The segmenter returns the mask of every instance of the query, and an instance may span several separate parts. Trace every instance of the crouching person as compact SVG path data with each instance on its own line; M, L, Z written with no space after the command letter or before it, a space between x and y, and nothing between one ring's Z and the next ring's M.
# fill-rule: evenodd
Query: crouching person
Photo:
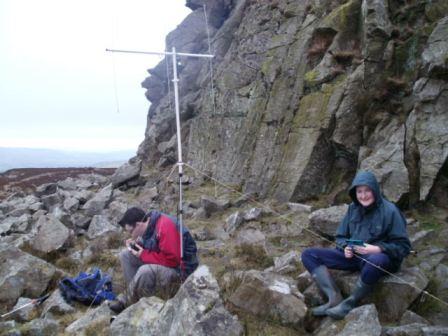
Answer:
M119 313L128 306L136 302L142 297L148 297L161 292L169 292L180 283L179 268L181 260L180 245L180 235L174 221L168 216L152 210L148 215L140 208L134 207L128 209L119 223L132 237L125 242L126 248L121 251L119 256L127 288L122 298L109 304L110 309L116 313Z
M406 230L406 221L398 208L381 195L378 182L373 174L369 172L358 172L349 190L349 194L352 200L347 212L336 232L336 240L337 248L309 248L304 250L302 254L302 261L306 269L311 273L319 288L328 297L328 302L313 309L312 314L316 316L330 316L335 319L342 319L358 304L360 300L369 294L378 280L388 272L397 272L403 260L410 252L410 243ZM348 298L343 299L327 268L340 270L361 271L354 290Z

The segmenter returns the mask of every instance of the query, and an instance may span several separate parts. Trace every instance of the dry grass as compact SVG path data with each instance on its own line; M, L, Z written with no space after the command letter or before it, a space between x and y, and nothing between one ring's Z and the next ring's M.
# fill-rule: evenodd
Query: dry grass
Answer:
M55 265L60 268L66 271L71 274L75 274L79 272L79 266L80 266L79 262L69 257L63 257L57 260L56 259Z
M266 248L261 247L263 246L244 243L235 247L235 256L236 256L244 260L244 262L249 269L251 265L254 268L266 268L273 265L273 260L272 256L268 256L265 249Z

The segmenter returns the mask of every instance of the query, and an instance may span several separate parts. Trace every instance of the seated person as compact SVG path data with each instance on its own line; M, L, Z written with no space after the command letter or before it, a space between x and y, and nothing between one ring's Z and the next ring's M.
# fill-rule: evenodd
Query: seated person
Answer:
M177 229L175 222L168 216L156 211L151 211L148 215L140 208L135 207L128 209L119 223L132 237L126 240L126 248L121 251L119 256L127 288L123 299L115 301L109 305L110 309L117 313L119 313L128 306L136 302L142 297L148 297L153 295L159 291L169 291L171 286L180 283L180 277L179 268L181 263L180 242L180 234Z
M396 206L381 195L379 185L374 175L369 172L358 172L348 192L353 201L350 205L346 214L336 232L336 242L337 248L309 248L304 250L302 254L302 261L306 269L311 273L319 288L328 297L328 302L313 309L312 314L316 316L330 316L335 319L342 319L357 305L359 301L371 292L375 283L388 272L397 272L403 260L409 253L411 245L406 230L406 221L400 210ZM354 290L344 301L327 268L342 270L360 271L361 273ZM347 244L346 239L353 239L362 240L363 244L359 246Z

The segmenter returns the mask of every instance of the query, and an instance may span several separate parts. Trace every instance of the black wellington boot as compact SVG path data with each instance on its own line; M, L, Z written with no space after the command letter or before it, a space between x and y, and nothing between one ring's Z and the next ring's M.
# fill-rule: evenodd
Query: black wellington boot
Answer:
M342 301L342 297L340 291L337 287L333 280L333 279L326 266L322 265L313 270L312 275L318 286L321 291L327 296L328 300L326 304L316 307L312 309L312 315L317 316L325 316L328 309L337 305Z
M344 300L338 305L334 307L327 310L326 314L334 319L340 320L344 318L359 302L362 299L372 292L374 285L370 285L363 283L360 277L357 282L354 290L351 295Z

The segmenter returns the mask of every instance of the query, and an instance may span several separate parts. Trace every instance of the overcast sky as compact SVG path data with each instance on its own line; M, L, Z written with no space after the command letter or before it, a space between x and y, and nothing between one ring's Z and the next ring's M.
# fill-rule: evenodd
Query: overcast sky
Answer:
M109 151L128 149L135 151L143 139L149 102L145 98L141 83L147 76L147 69L154 67L161 59L156 56L107 53L105 48L157 51L163 51L165 38L191 11L185 7L185 0L37 0L0 0L0 147L23 147Z

